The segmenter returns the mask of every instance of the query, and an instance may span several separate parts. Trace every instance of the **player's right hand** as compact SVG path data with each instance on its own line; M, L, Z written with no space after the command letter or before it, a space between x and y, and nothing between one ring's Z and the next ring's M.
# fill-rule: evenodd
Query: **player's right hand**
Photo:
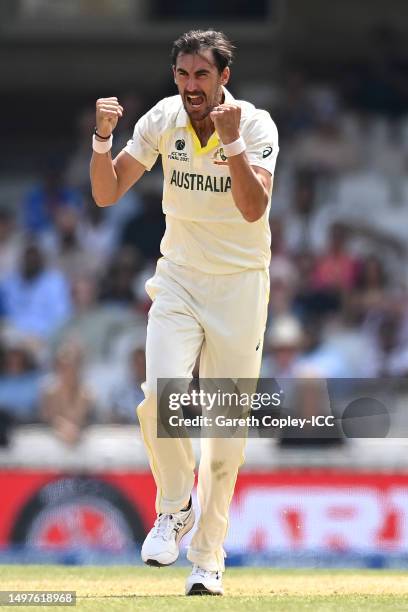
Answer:
M111 97L107 98L101 98L96 101L96 129L99 135L103 137L109 137L115 128L120 117L122 117L124 111L123 107L119 103L117 97Z

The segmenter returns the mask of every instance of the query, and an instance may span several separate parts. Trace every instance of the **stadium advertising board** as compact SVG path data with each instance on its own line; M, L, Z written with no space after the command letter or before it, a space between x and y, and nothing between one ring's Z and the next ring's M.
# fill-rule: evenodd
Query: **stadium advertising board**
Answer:
M310 552L408 552L408 474L388 474L321 470L317 471L242 472L238 480L232 506L226 548L228 553ZM151 475L145 472L132 472L96 473L83 475L46 471L7 470L0 473L0 485L2 492L2 506L0 516L0 547L6 548L12 545L26 544L43 549L65 550L83 548L105 549L117 553L140 545L154 518L155 487Z

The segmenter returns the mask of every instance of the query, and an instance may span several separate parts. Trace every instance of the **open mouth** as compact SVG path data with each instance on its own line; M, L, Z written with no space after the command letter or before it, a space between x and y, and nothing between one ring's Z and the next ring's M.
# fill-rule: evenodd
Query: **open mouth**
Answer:
M187 94L186 99L189 105L193 108L199 108L204 102L204 96L200 94L196 94L198 95L188 95Z

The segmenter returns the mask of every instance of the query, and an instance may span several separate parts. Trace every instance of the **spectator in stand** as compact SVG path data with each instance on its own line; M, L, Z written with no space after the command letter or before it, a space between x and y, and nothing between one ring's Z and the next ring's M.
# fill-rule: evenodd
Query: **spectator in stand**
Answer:
M350 290L355 286L357 274L358 266L356 259L351 255L347 249L347 245L348 233L341 223L333 223L329 232L329 242L326 252L321 255L317 258L312 280L314 288L318 290L325 290L338 292L342 294Z
M373 310L368 312L362 326L363 331L374 345L374 355L371 359L375 370L375 376L380 377L407 376L408 372L408 350L407 346L408 316L406 301L402 303L394 302L390 300L383 308Z
M101 282L101 300L112 305L118 305L126 307L133 307L136 301L135 286L136 276L140 269L140 256L138 251L132 246L126 246L116 253L109 267L105 276Z
M121 243L125 246L131 246L137 249L146 260L157 260L160 256L160 243L163 237L165 229L165 219L162 211L161 198L156 192L151 193L147 192L143 197L143 207L141 213L139 212L126 223L123 229Z
M274 319L271 326L266 335L265 342L265 355L262 366L262 376L268 378L289 378L296 377L299 358L302 352L303 336L303 332L302 327L298 319L290 315L281 315Z
M118 236L118 232L116 226L109 219L108 212L106 208L96 206L88 190L85 197L85 207L84 214L79 229L79 237L84 249L98 262L98 269L105 270L106 266L117 248Z
M293 311L294 303L294 298L298 283L298 274L295 266L290 259L283 256L273 256L270 265L270 299L268 308L269 316L272 321L277 317L283 315L287 315Z
M120 381L112 388L110 396L110 401L112 408L112 418L114 422L127 423L138 423L136 416L136 407L144 397L142 386L146 379L145 349L144 344L139 346L135 346L129 356L127 372L125 374L124 378Z
M16 227L14 215L6 208L1 207L0 210L0 281L1 281L16 270L22 253L24 243L22 233Z
M71 207L78 210L82 209L82 198L80 192L76 189L67 186L64 182L61 167L52 162L46 168L42 179L38 185L34 187L26 196L23 202L23 216L22 221L23 229L32 234L37 235L43 234L52 229L57 211L63 207Z
M32 350L26 343L21 335L17 334L3 333L2 344L2 366L0 372L0 410L9 415L14 423L31 423L37 421L40 392L40 383L42 374L38 367Z
M299 280L297 270L292 255L288 249L286 241L286 232L287 228L281 217L272 216L270 219L270 226L272 238L272 256L269 269L270 287L270 296L268 308L269 316L269 324L274 321L276 317L290 314L293 309L293 303L294 297Z
M79 233L79 211L71 207L62 207L55 212L54 219L54 230L48 234L46 242L47 251L50 258L58 269L71 281L79 273L83 273L96 274L99 263L92 253L85 249L80 240Z
M265 337L265 347L266 355L262 369L262 375L266 377L288 378L303 377L325 378L351 375L344 353L336 344L331 342L329 337L325 337L323 333L324 325L320 319L309 320L304 326L294 315L281 315L274 320Z
M274 259L282 257L285 258L289 257L286 238L287 229L281 216L276 216L272 215L269 220L270 228L272 239L272 253Z
M376 376L376 356L375 343L371 334L368 333L361 324L361 318L359 314L351 308L347 300L340 311L327 317L327 321L325 326L324 343L326 348L337 353L342 356L344 362L347 366L350 377L357 378L370 378Z
M306 322L315 316L324 318L327 314L339 311L341 303L338 293L326 290L318 290L314 287L313 276L315 268L316 257L312 252L306 251L297 255L295 261L298 272L298 281L293 299L293 310L302 321Z
M319 356L316 343L314 347L314 356L306 356L304 351L309 349L304 331L299 321L294 316L281 316L274 321L266 337L266 342L270 352L264 360L262 370L263 377L277 379L279 389L283 390L282 415L310 419L314 415L321 415L330 414L330 403L325 378L330 376L335 362L334 355L321 349ZM323 441L338 442L340 432L331 430L315 430L307 425L302 429L288 426L284 431L277 431L277 438L281 444L306 444L315 443L319 444Z
M315 91L313 103L315 115L315 129L302 133L293 141L291 155L296 169L317 172L324 176L335 176L339 173L351 170L357 167L360 163L359 152L354 142L341 130L339 106L336 94L332 90L325 88Z
M402 32L387 24L380 24L373 28L369 35L367 48L371 53L365 66L359 66L358 70L349 76L349 86L352 102L366 111L381 115L398 116L406 113L408 102L408 92L407 63L404 45L405 41Z
M330 227L327 239L327 246L320 254L313 249L311 243L307 249L307 240L303 242L306 248L295 251L294 261L297 267L299 280L296 293L293 299L293 309L304 322L314 315L321 316L337 312L341 309L344 299L349 297L350 291L356 284L359 262L348 250L348 244L349 230L345 228L344 224L335 222ZM315 230L317 235L320 222L316 220Z
M391 301L389 281L382 262L376 255L372 254L367 256L361 261L356 278L356 283L354 291L349 295L348 300L350 307L358 318L362 321L369 311L383 311Z
M288 249L293 255L301 254L309 251L316 253L323 249L326 245L328 227L330 220L331 207L327 206L317 207L317 201L316 188L317 178L314 173L307 171L299 171L295 176L293 180L294 184L294 190L291 207L284 211L285 234L285 238Z
M84 275L75 279L72 285L72 315L62 326L57 329L51 339L51 344L54 353L58 346L71 340L82 343L84 363L88 365L108 361L108 368L112 345L121 334L127 334L136 328L146 328L146 317L132 308L124 308L122 304L99 303L99 289L97 281L94 277Z
M351 370L343 353L337 346L332 344L325 336L325 329L327 322L327 317L323 318L316 314L304 323L303 332L303 351L297 365L298 377L323 378L335 378L352 377L354 374Z
M52 333L68 319L71 311L71 305L69 285L61 272L46 266L43 253L37 243L28 243L23 253L18 270L3 281L0 285L0 293L3 303L5 325L25 334L35 342L42 343L50 337Z
M282 101L277 112L277 124L279 124L280 138L290 138L310 129L313 125L313 111L308 94L306 77L300 70L294 70L288 73L283 96Z
M97 224L90 225L89 217L81 216L78 210L71 207L64 207L55 212L55 225L53 231L48 234L45 243L49 256L57 267L72 281L76 276L86 274L100 276L105 271L106 265L113 248L113 230L101 225L98 232ZM93 209L103 210L93 205Z
M82 351L79 345L68 343L61 346L55 358L54 371L45 382L41 398L40 411L41 419L52 428L57 437L68 445L75 445L79 440L84 429L89 421L93 404L92 395L82 381Z
M396 313L386 313L383 316L378 328L378 332L376 337L377 343L377 377L404 376L405 378L408 374L408 350L401 342L401 330L403 322L402 316L397 316Z

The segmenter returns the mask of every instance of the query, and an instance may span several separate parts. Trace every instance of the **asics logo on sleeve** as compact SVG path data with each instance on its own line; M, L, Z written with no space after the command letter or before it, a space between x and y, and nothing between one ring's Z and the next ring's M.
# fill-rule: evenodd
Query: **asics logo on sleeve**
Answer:
M262 156L263 158L267 158L271 154L273 150L272 146L267 146L263 151Z

